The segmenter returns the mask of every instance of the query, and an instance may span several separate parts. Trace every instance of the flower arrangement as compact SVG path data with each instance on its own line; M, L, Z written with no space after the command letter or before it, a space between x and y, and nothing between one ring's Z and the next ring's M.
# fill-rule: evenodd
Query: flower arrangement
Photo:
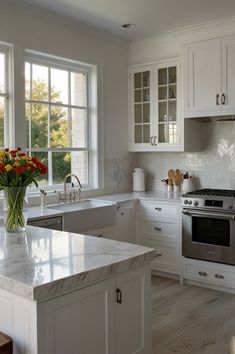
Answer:
M0 151L0 190L4 188L4 221L6 229L11 232L20 231L25 228L27 217L24 213L24 202L27 186L33 183L38 186L36 179L38 176L47 172L47 167L34 157L29 156L18 147L17 149L6 149Z

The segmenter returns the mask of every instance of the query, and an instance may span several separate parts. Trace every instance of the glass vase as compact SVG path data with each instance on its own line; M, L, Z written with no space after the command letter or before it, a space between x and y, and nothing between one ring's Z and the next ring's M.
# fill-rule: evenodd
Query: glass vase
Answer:
M27 187L4 187L3 213L3 218L5 227L7 232L20 232L25 230L27 222L28 212L28 202L26 198L26 193Z

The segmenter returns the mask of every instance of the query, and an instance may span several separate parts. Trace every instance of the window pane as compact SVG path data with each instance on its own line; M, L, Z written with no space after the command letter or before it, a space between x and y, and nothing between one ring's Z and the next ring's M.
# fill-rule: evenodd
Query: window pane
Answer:
M44 101L48 101L48 68L44 66L32 64L32 99L35 100Z
M83 106L87 106L87 75L83 73L76 73L72 72L71 75L71 103L72 105Z
M78 109L72 109L71 112L71 129L70 133L71 141L71 146L74 147L86 147L87 145L87 112L86 110Z
M68 109L66 108L55 106L51 106L50 117L50 146L53 147L67 147L68 145Z
M54 184L58 184L63 183L64 179L67 174L71 173L71 153L69 152L53 152L52 155L52 160L53 178L53 182Z
M5 55L2 53L0 53L0 92L5 92Z
M27 103L25 105L25 110L26 126L26 145L29 149L30 145L30 126L29 128L30 122L30 105L31 104Z
M32 156L33 156L39 160L41 162L48 167L48 153L46 152L33 152L32 150L31 155ZM38 178L37 176L37 181L40 186L47 185L48 183L48 172L45 174L41 175L40 174Z
M25 96L28 101L30 98L30 65L31 64L27 63L25 65Z
M0 147L4 147L4 118L5 112L4 101L5 101L3 97L0 97Z
M79 177L79 179L82 185L84 185L88 184L88 152L74 151L72 152L71 153L71 172ZM76 185L76 180L75 183Z
M51 101L54 102L66 104L68 103L68 71L57 69L55 69L51 68Z
M47 147L48 145L48 106L45 104L32 104L32 108L31 127L32 125L31 132L31 141L32 147L39 148Z

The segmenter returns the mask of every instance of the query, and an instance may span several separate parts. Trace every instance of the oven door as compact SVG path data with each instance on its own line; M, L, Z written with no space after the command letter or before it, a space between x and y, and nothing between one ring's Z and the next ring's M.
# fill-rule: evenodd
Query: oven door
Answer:
M233 214L212 211L200 210L183 209L182 228L182 255L186 257L235 265L235 220L234 222L235 215Z

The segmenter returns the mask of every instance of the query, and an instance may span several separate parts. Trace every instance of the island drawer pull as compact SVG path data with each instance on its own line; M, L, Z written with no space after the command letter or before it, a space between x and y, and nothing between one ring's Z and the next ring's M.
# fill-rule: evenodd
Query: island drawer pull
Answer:
M99 238L103 237L103 234L97 234L96 237L100 237Z
M201 276L207 276L207 273L202 271L200 271L197 273Z
M157 231L161 231L163 229L160 227L156 226L153 228Z
M122 293L120 289L118 287L116 290L116 299L117 303L121 304L122 302Z
M159 207L155 207L155 211L156 210L160 212L160 211L163 209Z
M217 274L219 273L215 274L215 278L220 279L224 279L224 276L221 274Z
M158 253L155 253L155 258L162 257L162 254Z

